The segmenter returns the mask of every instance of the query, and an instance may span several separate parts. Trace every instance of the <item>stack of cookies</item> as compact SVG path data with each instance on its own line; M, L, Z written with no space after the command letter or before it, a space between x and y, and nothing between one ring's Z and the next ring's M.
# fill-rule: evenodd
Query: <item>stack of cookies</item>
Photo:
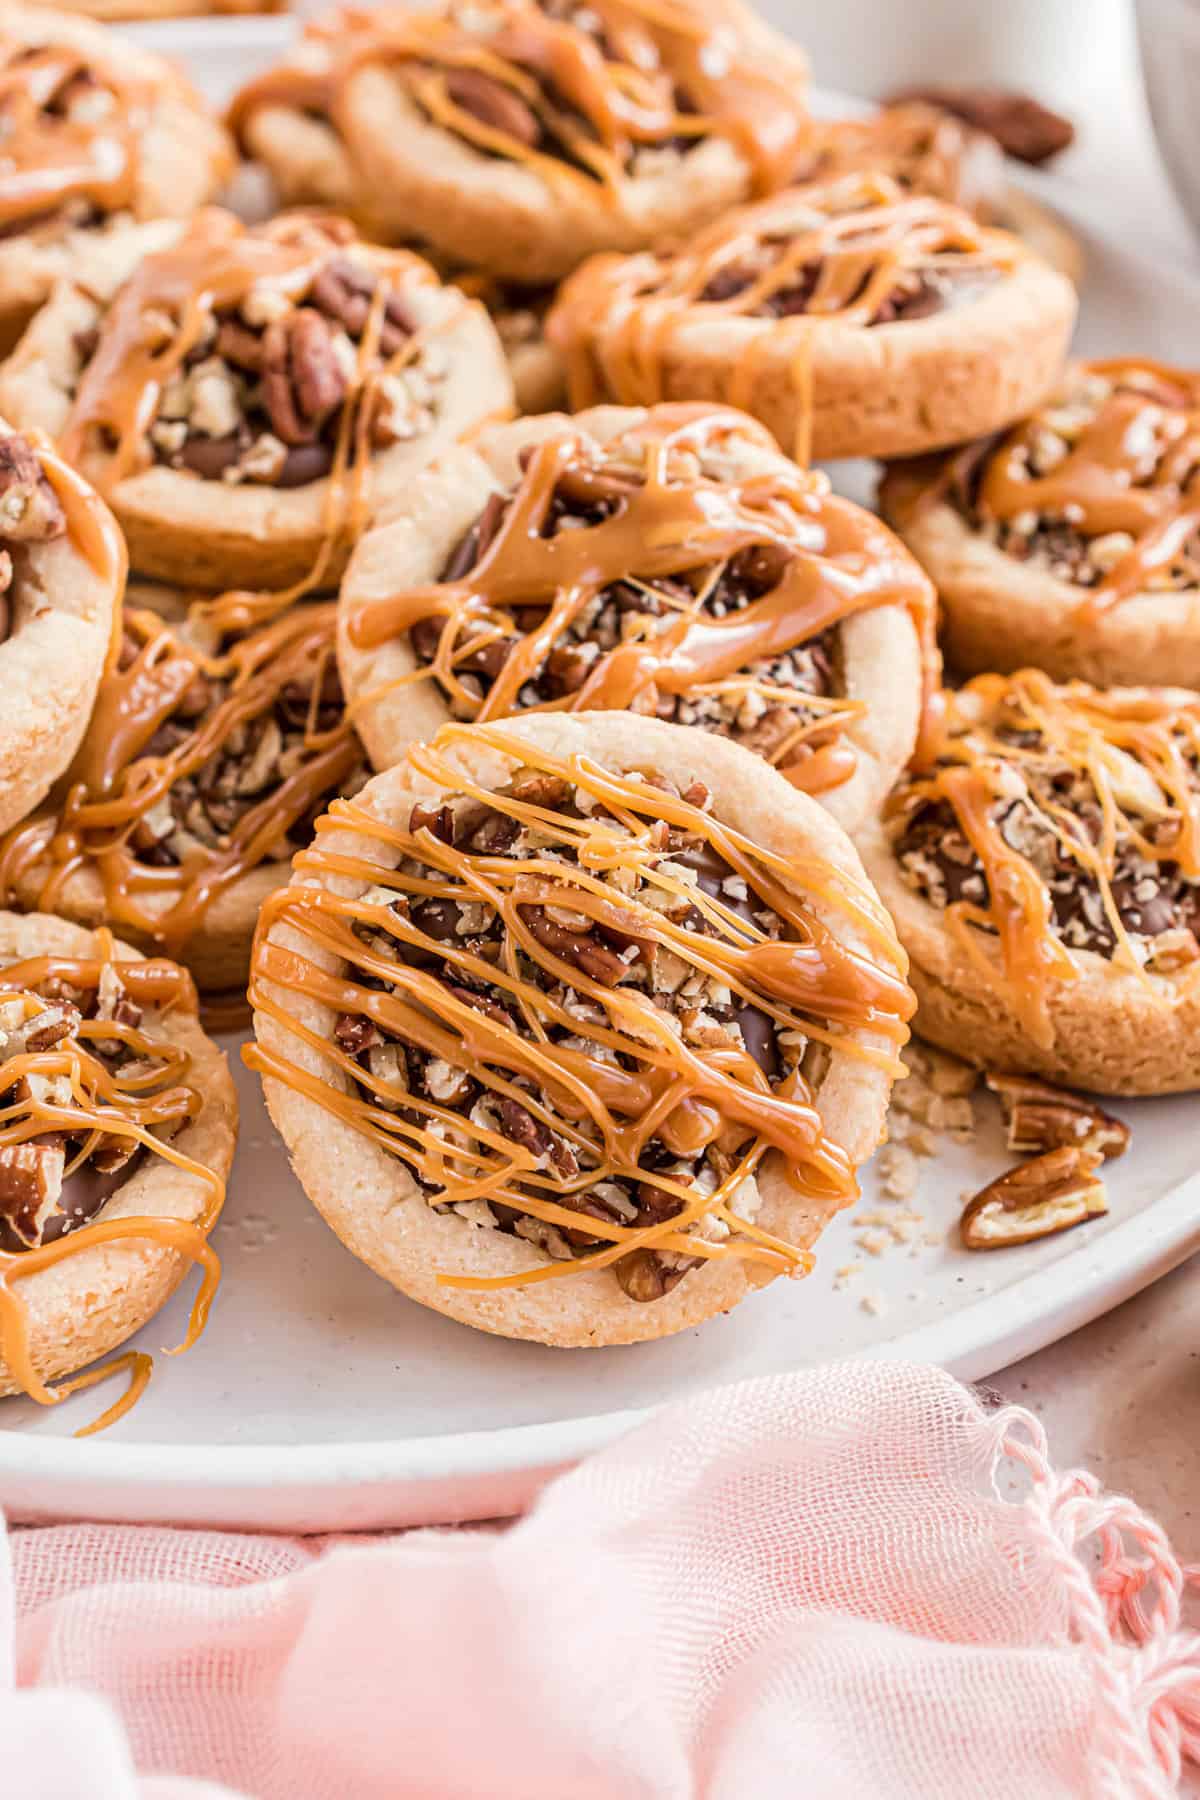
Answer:
M0 863L10 1115L0 1126L0 1219L7 1382L35 1393L128 1337L205 1247L234 1132L227 1079L189 1005L214 1026L253 1011L252 1064L302 1187L350 1249L404 1292L475 1327L557 1345L658 1338L715 1315L782 1273L799 1274L879 1141L908 1030L1026 1084L1021 1149L1045 1153L1010 1208L1060 1227L1096 1208L1089 1109L1046 1082L1132 1095L1200 1087L1200 698L1200 397L1194 376L1143 360L1069 364L1077 259L1061 228L1011 188L996 144L923 103L821 127L808 116L804 55L734 0L458 0L318 18L218 123L167 67L59 14L0 4L9 172L0 171L2 573ZM239 150L269 171L281 210L252 227L216 204ZM886 460L877 513L838 497L814 459Z

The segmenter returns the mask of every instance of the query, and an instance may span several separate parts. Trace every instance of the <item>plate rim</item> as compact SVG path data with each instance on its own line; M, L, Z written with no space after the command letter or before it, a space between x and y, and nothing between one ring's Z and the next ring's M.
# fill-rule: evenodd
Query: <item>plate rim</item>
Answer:
M9 1476L36 1483L92 1481L148 1491L166 1481L208 1496L303 1490L308 1496L345 1487L488 1480L567 1465L608 1444L674 1400L648 1406L487 1430L404 1438L254 1445L151 1442L131 1444L0 1431L0 1481ZM935 1363L961 1379L972 1380L1031 1354L1111 1310L1200 1250L1200 1169L1099 1238L951 1314L858 1353L858 1359ZM1071 1271L1090 1264L1088 1282L1057 1313L1045 1303L1052 1292L1072 1291Z

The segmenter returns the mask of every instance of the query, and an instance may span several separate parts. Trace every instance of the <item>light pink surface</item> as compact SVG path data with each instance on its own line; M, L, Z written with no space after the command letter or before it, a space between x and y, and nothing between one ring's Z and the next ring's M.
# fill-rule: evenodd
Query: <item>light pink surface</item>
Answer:
M1186 1578L1153 1522L1082 1475L1053 1475L1036 1420L1016 1407L989 1413L947 1376L925 1368L870 1363L839 1366L727 1388L665 1413L554 1485L527 1519L509 1530L318 1542L86 1525L14 1532L0 1576L0 1733L4 1793L34 1800L212 1800L231 1791L261 1800L747 1800L804 1793L806 1800L943 1800L1108 1795L1150 1800L1176 1792L1181 1757L1200 1748L1200 1639L1179 1624ZM996 1477L1021 1468L1025 1498L1001 1500Z

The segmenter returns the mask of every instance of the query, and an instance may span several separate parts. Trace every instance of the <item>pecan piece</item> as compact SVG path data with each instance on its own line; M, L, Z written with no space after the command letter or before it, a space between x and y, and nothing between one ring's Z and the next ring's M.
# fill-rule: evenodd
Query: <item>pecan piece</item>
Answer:
M578 1172L578 1164L572 1149L539 1121L524 1107L506 1095L499 1095L495 1101L507 1137L532 1153L543 1166L547 1159L559 1175L568 1178Z
M1103 1159L1099 1154L1074 1146L1062 1146L1013 1169L983 1188L967 1204L959 1222L962 1241L967 1250L982 1251L1024 1244L1074 1227L1108 1211L1104 1184L1095 1174Z
M1066 150L1074 140L1075 130L1070 120L1043 105L1030 95L1008 90L980 88L931 88L906 89L890 96L888 104L924 103L951 114L971 127L992 137L1008 155L1037 166Z
M514 90L478 69L463 67L446 71L445 91L456 106L487 127L511 138L524 147L535 148L541 140L541 126L535 113Z
M240 370L254 374L261 372L264 358L264 341L261 334L234 318L225 318L220 323L215 344L215 354Z
M66 532L66 518L58 497L42 470L40 462L28 441L17 433L0 438L0 537L12 541L43 541L61 536Z
M324 266L314 279L309 296L311 304L342 327L352 339L359 340L366 325L377 287L377 278L370 269L348 257L336 257ZM391 358L412 333L413 328L401 297L392 291L384 303L377 348L385 358Z
M641 1303L649 1303L662 1298L680 1281L687 1269L669 1265L653 1250L642 1248L618 1259L612 1266L621 1290L632 1300Z
M21 1244L31 1247L39 1243L47 1220L55 1211L62 1189L65 1166L65 1149L60 1139L34 1140L0 1145L0 1225L8 1226L8 1232L0 1235L14 1237Z
M76 1007L67 1003L53 1005L30 1019L23 1029L24 1045L26 1052L33 1054L49 1051L80 1028L81 1015Z
M606 987L616 987L629 971L624 961L590 934L560 924L551 918L542 907L523 908L523 918L534 938L554 955Z
M1122 1155L1128 1147L1131 1135L1129 1126L1081 1095L1027 1077L989 1073L986 1078L988 1088L1000 1098L1006 1120L1008 1149L1035 1154L1065 1146L1076 1146L1106 1160Z
M335 354L329 323L322 314L310 308L299 308L268 326L263 339L263 396L274 432L285 444L297 446L315 443L323 425L344 399L349 385Z

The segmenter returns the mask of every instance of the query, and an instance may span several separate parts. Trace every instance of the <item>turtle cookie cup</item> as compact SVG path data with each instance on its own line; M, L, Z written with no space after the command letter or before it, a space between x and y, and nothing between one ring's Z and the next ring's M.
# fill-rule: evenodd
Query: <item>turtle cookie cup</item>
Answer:
M661 1337L723 1312L779 1274L805 1274L820 1229L856 1194L855 1171L878 1143L912 1003L895 934L842 830L813 802L735 743L637 715L587 714L449 726L319 822L313 848L297 857L292 883L263 909L250 986L257 1041L248 1051L304 1189L346 1246L417 1301L483 1330L562 1346L615 1344Z

